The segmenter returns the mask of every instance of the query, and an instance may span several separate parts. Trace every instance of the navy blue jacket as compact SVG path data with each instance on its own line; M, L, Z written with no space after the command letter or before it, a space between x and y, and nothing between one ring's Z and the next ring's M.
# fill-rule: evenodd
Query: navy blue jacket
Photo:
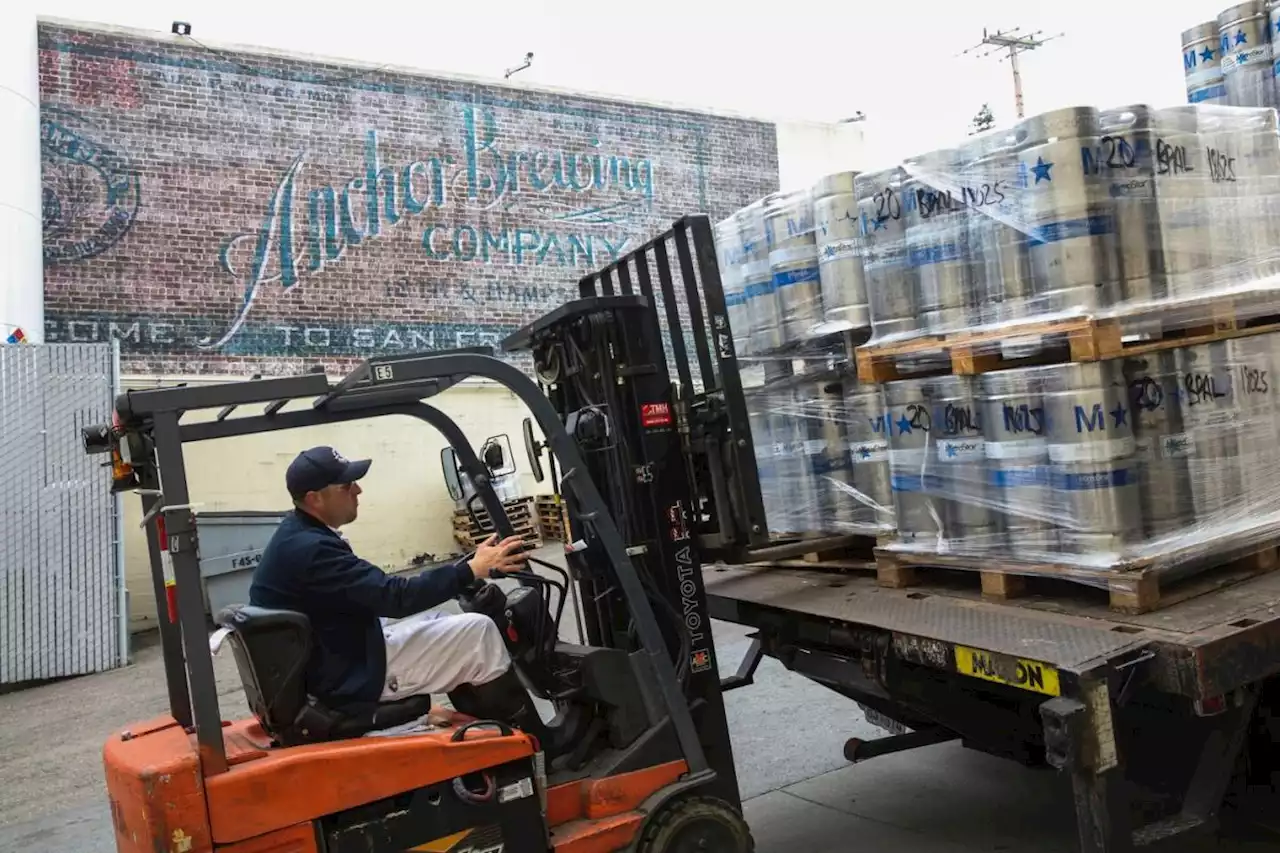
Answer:
M475 580L468 564L462 560L408 578L390 575L380 568L356 556L346 541L328 526L299 509L284 518L270 540L253 574L249 601L256 606L302 612L310 618L313 648L306 672L307 692L333 705L379 702L386 677L386 646L379 617L402 618L437 606L455 596Z

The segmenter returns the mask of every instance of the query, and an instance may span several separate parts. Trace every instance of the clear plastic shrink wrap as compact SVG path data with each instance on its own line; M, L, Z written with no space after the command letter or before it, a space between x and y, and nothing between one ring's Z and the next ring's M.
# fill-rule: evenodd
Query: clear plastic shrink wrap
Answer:
M974 557L973 566L999 571L992 558L1024 565L1051 564L1079 576L1138 563L1155 568L1179 566L1278 536L1280 529L1280 394L1273 371L1280 362L1280 333L1267 333L1106 361L1006 369L976 376L943 375L899 380L878 385L860 384L849 370L815 370L771 377L747 390L747 403L769 528L776 535L896 534L888 550Z
M1280 530L1280 402L1273 369L1280 360L1280 334L1270 333L1106 361L1006 369L976 376L940 376L884 383L893 499L899 531L891 550L974 556L974 565L989 569L989 559L1052 564L1085 573L1137 564L1157 568L1178 566L1275 537Z
M1161 107L1138 104L1058 109L964 140L952 148L909 155L890 168L828 175L807 190L761 198L717 225L716 234L737 349L749 373L748 405L770 529L777 534L896 533L889 549L974 556L974 565L998 571L993 560L1054 565L1085 578L1103 568L1183 565L1280 535L1280 393L1273 370L1280 365L1280 337L1265 318L1280 314L1280 134L1273 108L1216 106L1208 97L1198 103ZM860 384L852 367L795 355L806 343L834 331L859 333L869 349L917 337L960 334L972 349L1020 347L1054 332L1052 320L1115 317L1128 341L1231 320L1258 323L1256 333L1094 362L1003 369L973 376L931 376Z
M1000 349L1002 334L1049 333L1044 322L1080 318L1117 318L1126 337L1159 334L1164 327L1212 323L1221 313L1218 298L1233 297L1232 315L1241 320L1274 312L1280 301L1280 148L1275 109L1196 104L1159 108L1141 104L1058 109L976 136L953 148L906 156L897 168L860 174L856 180L872 346L923 336L983 333L989 348Z
M973 348L1009 349L1009 336L1053 333L1043 325L1056 320L1116 318L1126 338L1159 335L1163 329L1213 323L1222 317L1224 298L1237 321L1273 313L1280 307L1280 136L1275 109L1199 103L1164 107L1137 104L1056 109L965 140L952 148L911 154L887 169L829 174L808 188L760 198L716 225L724 272L739 288L738 355L765 359L831 333L869 329L869 346L928 336L983 333Z
M863 270L863 236L853 171L830 174L808 189L773 194L749 204L713 226L732 338L741 364L750 425L768 526L774 536L888 534L894 529L882 395L875 385L860 386L856 377L821 358L792 357L807 343L834 334L868 327L868 291Z
M746 390L746 402L767 522L774 536L863 534L872 536L891 533L894 527L888 463L888 444L880 390L875 386L859 386L855 377L811 363L796 371L789 362L770 362L763 369L767 379Z

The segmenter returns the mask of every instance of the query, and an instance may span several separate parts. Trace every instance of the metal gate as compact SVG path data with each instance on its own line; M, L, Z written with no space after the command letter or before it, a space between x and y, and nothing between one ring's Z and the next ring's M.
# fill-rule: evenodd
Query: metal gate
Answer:
M0 685L86 674L125 665L128 658L127 611L124 588L123 527L119 497L109 494L109 476L101 469L103 457L85 455L81 437L81 427L109 422L113 398L118 388L119 342L0 346L0 498Z

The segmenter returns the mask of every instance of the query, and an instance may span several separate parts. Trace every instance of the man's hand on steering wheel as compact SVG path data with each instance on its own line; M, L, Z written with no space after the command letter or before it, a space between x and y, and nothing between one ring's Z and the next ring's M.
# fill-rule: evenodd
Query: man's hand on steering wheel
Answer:
M524 542L522 536L511 536L499 542L496 532L478 546L475 553L467 563L476 579L488 578L493 571L505 572L518 571L524 568L527 559L523 556Z

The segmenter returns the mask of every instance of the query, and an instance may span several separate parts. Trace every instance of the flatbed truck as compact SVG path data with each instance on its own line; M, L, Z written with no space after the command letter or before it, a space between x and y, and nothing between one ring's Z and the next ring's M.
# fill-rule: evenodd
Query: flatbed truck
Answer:
M1273 803L1280 758L1280 572L1255 572L1244 580L1210 578L1200 593L1148 613L1124 615L1101 603L1056 595L991 601L970 584L922 583L903 589L885 588L870 574L791 559L823 548L823 542L771 542L765 523L744 395L709 219L702 215L681 217L670 229L579 281L579 297L505 340L504 349L532 351L546 391L573 433L596 404L609 412L615 440L628 444L632 469L642 483L662 463L644 449L652 427L673 423L681 432L689 484L673 483L668 493L673 538L696 544L709 616L752 629L750 651L742 662L718 661L722 690L748 688L763 656L854 701L891 732L883 740L850 740L843 751L853 761L950 740L993 755L1070 774L1082 853L1114 853L1225 825L1253 799ZM615 329L614 365L604 368L572 364L559 329L573 323ZM637 411L624 412L626 400L594 404L565 377L592 371L600 394L608 392L600 370L615 370L616 385L633 384ZM661 333L665 364L628 364L627 328L634 335ZM593 479L608 482L609 472L592 470ZM582 523L569 505L570 527Z

